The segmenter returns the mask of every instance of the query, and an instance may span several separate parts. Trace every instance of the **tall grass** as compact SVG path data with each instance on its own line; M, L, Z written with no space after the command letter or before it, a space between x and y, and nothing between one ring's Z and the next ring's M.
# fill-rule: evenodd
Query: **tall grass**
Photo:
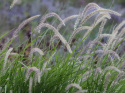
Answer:
M62 20L56 13L50 13L42 17L40 22L38 26L34 29L31 30L33 35L33 31L35 34L40 33L38 37L32 38L32 35L31 36L30 42L26 43L24 47L17 47L22 49L20 50L13 46L9 48L10 44L17 38L19 32L26 24L39 16L35 16L25 20L19 26L15 31L13 36L10 41L6 43L2 50L0 50L0 92L3 93L125 93L125 81L124 68L125 54L119 55L118 51L120 47L124 41L124 21L114 29L113 28L112 34L108 33L103 33L105 26L106 22L111 18L110 15L112 13L117 15L121 15L114 11L108 9L104 9L94 3L89 3L85 8L81 14L77 15L70 16ZM61 28L67 22L75 18L77 18L74 24L74 31L69 33L69 38L68 41L62 33L61 35ZM56 17L61 22L55 28L52 24L46 23L48 17L52 17L52 16ZM50 28L49 30L54 32L54 36L51 32L51 39L49 42L49 48L43 40L43 36L45 38L48 34L47 35L48 30L42 29L44 27ZM91 32L100 25L97 37L93 40L89 42L87 39ZM83 34L79 31L85 31L82 37L79 37L80 39L74 43L73 40L78 33ZM89 18L95 14L95 21L89 25L85 24ZM104 37L108 37L106 43L100 41ZM94 9L94 10L88 13L89 9ZM6 37L6 33L4 36L0 37L0 39ZM40 47L39 42L41 43L43 47ZM63 44L59 44L61 40ZM57 37L60 41L57 42ZM58 43L55 45L54 41ZM38 54L33 52L38 52ZM39 37L41 40L39 41ZM18 51L13 51L16 50Z

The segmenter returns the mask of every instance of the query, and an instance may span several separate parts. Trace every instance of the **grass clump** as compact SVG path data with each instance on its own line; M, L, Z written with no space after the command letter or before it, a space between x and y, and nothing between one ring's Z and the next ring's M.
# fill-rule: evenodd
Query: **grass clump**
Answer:
M117 15L121 15L114 11L108 9L104 9L94 3L91 3L87 5L82 13L78 15L73 15L66 18L62 19L55 13L50 13L42 17L40 23L36 28L31 30L31 34L28 34L28 38L27 42L23 43L23 47L21 46L16 47L14 46L9 47L17 37L20 30L28 23L39 16L39 15L30 18L23 21L15 31L13 35L10 39L11 42L6 42L6 46L0 50L0 59L1 57L0 64L0 92L3 93L44 93L124 93L125 89L125 83L124 85L125 80L124 67L125 59L123 52L120 56L118 51L122 43L118 42L124 42L123 39L124 29L121 30L124 24L124 21L113 30L112 34L108 33L103 33L104 26L110 17L110 12ZM77 19L74 26L74 31L68 34L71 34L68 40L66 40L65 35L61 35L61 28L65 23L74 18L78 18ZM46 18L54 16L61 22L56 27L46 22ZM91 33L100 23L100 25L97 37L91 41L87 40L87 38ZM86 21L95 14L97 14L94 22L89 25L85 25ZM54 31L54 36L52 32L50 40L48 40L49 43L44 42L44 38L47 36L49 31ZM80 32L86 30L87 30L81 38L80 36L78 41L75 36ZM103 37L108 37L108 40L104 42L101 41ZM94 11L88 13L89 10L94 8ZM49 28L46 30L41 28L43 27ZM4 38L6 36L2 36L0 39ZM33 38L33 34L37 35ZM59 41L55 40L59 38ZM39 53L33 53L37 51ZM39 35L36 34L39 32ZM75 40L77 41L72 41Z

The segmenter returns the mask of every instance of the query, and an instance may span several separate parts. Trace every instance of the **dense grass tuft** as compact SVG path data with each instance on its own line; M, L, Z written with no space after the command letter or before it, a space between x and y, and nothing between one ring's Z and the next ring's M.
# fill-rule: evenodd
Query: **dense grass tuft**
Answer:
M62 93L125 93L125 74L124 69L125 61L125 57L124 51L118 51L122 48L122 44L124 41L124 35L125 31L124 26L125 21L124 21L113 29L111 34L109 33L103 33L103 30L105 30L105 25L107 21L111 18L110 13L120 16L120 14L114 11L108 9L104 9L94 3L89 3L85 8L81 14L77 15L73 15L68 17L64 19L61 19L58 14L54 13L49 13L42 17L40 22L37 27L32 29L28 30L27 35L28 39L19 46L14 46L13 43L18 37L21 30L30 22L36 18L40 16L38 15L34 16L27 19L22 22L17 28L14 33L12 37L8 40L1 46L0 55L0 92L3 93ZM74 31L70 31L66 34L61 32L63 26L66 27L66 22L68 23L70 20L76 18L77 18L74 24ZM100 24L99 30L95 39L90 41L88 38L92 31L99 26ZM47 18L52 17L52 16L56 17L60 23L54 25L47 22ZM92 16L95 16L95 21L89 25L85 24ZM7 33L0 37L2 44L2 39L9 33ZM105 40L104 37L108 37L108 40ZM11 8L15 5L12 3ZM44 26L47 29L43 29ZM81 34L78 36L75 34ZM91 11L89 10L94 9ZM104 41L101 40L104 39Z

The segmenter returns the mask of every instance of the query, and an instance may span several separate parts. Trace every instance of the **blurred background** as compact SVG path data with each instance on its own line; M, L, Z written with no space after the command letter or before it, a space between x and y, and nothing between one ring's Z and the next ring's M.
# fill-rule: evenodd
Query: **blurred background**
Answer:
M12 4L13 0L0 0L0 35L1 35L6 32L14 30L21 22L27 18L32 16L35 15L40 14L42 16L47 13L50 12L55 12L60 15L62 19L68 16L75 14L79 14L80 9L85 7L89 2L94 2L100 5L101 7L114 10L122 14L122 17L112 16L112 20L111 21L115 22L113 23L118 23L125 19L125 0L19 0L19 1L15 6L10 9L10 5ZM36 23L35 20L33 24L36 24L40 21L37 21L41 18L38 18ZM109 23L108 25L110 25Z

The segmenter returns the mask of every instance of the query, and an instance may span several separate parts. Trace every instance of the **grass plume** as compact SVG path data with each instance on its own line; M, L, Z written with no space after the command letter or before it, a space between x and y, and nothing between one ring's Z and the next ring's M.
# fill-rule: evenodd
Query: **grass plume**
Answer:
M40 25L36 28L42 29L40 28L46 27L50 29L52 29L52 30L55 34L55 35L59 36L57 37L63 42L61 43L65 43L64 44L67 48L70 54L71 52L72 54L72 51L68 43L63 36L59 33L57 29L51 25L50 25L46 23ZM40 31L39 29L38 31Z

